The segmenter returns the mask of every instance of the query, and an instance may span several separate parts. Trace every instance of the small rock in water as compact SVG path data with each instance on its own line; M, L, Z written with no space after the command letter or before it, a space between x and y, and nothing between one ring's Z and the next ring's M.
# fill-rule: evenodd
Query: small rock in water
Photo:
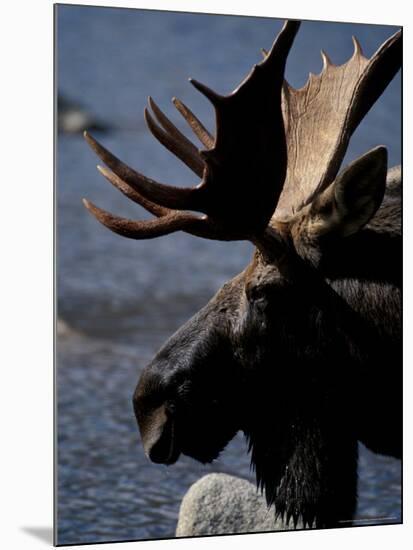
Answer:
M288 530L294 528L290 525L286 525L280 518L276 522L273 508L268 509L265 499L257 490L255 485L244 479L220 473L213 473L203 477L190 487L181 504L176 533L176 537L243 533ZM296 528L301 528L300 523Z
M65 97L59 94L57 103L58 111L58 131L65 133L79 133L85 130L90 130L105 131L109 130L109 126L95 118L76 102L69 100Z
M57 318L56 323L56 333L57 337L64 337L71 336L76 334L76 332L67 322L60 318Z

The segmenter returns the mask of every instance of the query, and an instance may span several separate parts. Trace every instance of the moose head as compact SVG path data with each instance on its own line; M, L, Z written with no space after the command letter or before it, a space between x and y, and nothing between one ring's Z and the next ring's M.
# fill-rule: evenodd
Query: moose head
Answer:
M124 237L145 240L181 230L198 237L228 241L245 239L256 245L253 259L243 272L224 285L209 303L173 335L143 371L132 400L146 455L156 463L173 464L182 453L202 462L212 462L240 429L247 436L258 483L278 514L324 528L352 517L356 500L357 439L375 450L396 455L400 452L399 429L376 429L366 407L380 408L385 386L379 375L371 401L360 398L377 358L395 356L400 329L399 278L400 202L386 192L387 150L379 145L339 171L352 133L399 69L401 53L401 32L389 38L369 60L354 38L354 55L343 65L335 67L323 51L323 70L298 91L284 81L285 62L300 24L288 20L264 58L231 94L223 97L195 80L190 82L211 101L216 113L216 134L214 139L192 112L178 99L172 100L204 147L200 150L170 122L150 97L144 119L153 135L202 179L195 188L178 188L156 182L130 168L85 132L86 140L108 168L98 167L102 174L126 196L156 216L152 221L136 221L117 217L84 200L85 207L105 226ZM355 390L355 377L362 381ZM395 400L400 386L394 385Z

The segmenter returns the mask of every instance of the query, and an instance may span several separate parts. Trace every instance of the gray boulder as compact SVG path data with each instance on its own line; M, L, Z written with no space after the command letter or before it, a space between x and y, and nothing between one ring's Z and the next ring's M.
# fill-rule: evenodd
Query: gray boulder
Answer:
M252 532L275 531L293 529L280 520L275 521L274 508L268 509L265 499L257 490L255 486L247 480L220 473L214 473L203 477L190 487L181 504L176 533L176 537L243 533Z

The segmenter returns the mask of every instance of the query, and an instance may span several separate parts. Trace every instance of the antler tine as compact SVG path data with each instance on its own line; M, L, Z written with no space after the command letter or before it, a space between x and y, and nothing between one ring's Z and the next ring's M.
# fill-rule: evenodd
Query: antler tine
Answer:
M272 64L280 64L285 67L287 56L291 48L293 42L302 22L295 20L287 20L284 24L279 34L275 40L267 56L269 59L269 63L261 62L261 66Z
M402 31L400 30L384 42L369 61L368 68L365 76L363 75L355 92L356 99L354 107L354 111L349 113L349 119L353 117L351 124L354 130L383 92L400 68L402 56Z
M133 239L147 239L154 238L175 232L181 230L193 232L197 236L205 236L207 227L203 227L206 220L185 212L179 211L172 211L166 215L158 218L146 221L137 221L116 216L96 206L85 198L83 200L84 205L98 221L112 231L122 236Z
M226 97L219 94L204 84L190 77L189 82L212 103L215 107L219 107L226 98Z
M83 203L92 215L101 223L115 233L134 239L140 239L153 238L181 230L196 237L225 241L239 239L239 235L233 235L224 230L206 216L198 217L186 212L178 211L162 207L146 199L115 174L104 167L97 166L98 170L105 178L128 198L159 218L157 220L141 221L135 221L119 217L99 208L85 198Z
M158 217L164 216L173 211L158 205L146 199L115 174L104 167L98 165L97 168L100 173L115 187L124 194L127 198L140 205L148 211Z
M224 241L237 240L243 238L238 235L229 233L221 228L206 216L199 217L187 212L179 211L175 211L157 206L141 198L135 200L136 194L132 191L134 199L126 193L125 194L130 198L143 206L149 211L156 215L156 219L141 221L132 220L114 215L98 207L86 199L83 199L83 204L94 217L106 227L116 234L136 240L154 238L179 231L183 231L196 237ZM102 174L113 183L112 178L117 176L103 169ZM124 192L118 184L115 186ZM123 182L126 187L128 185Z
M144 112L145 120L151 133L169 150L181 160L201 178L204 168L204 163L197 149L192 142L181 133L159 108L151 97L149 97L149 104L153 112L160 123L164 127L164 131L157 125L146 108Z
M186 105L177 98L173 98L172 101L177 109L185 119L195 134L204 146L208 149L212 148L214 144L214 138L203 125L199 120Z
M89 134L85 131L84 136L87 142L103 162L120 178L146 199L166 208L202 211L198 194L200 190L199 188L177 188L159 183L137 172L128 166L111 153Z
M363 54L363 52L360 44L357 38L353 35L352 38L352 40L354 48L354 54L352 55L358 56L362 56Z
M330 58L326 52L322 49L321 51L321 55L323 63L323 68L324 72L328 67L332 66L332 62Z

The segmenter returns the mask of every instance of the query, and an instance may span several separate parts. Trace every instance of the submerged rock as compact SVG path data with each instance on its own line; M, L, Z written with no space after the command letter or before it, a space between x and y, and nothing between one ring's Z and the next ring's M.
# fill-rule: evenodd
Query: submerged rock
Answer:
M71 333L71 330L68 324L62 319L58 318L56 321L56 335L61 337L66 336Z
M184 497L181 504L176 533L176 537L242 533L286 530L293 529L284 523L279 518L276 522L273 508L268 509L265 499L257 490L255 485L244 479L220 473L214 473L205 476L192 485Z
M79 104L59 94L57 102L57 113L58 131L65 133L80 133L86 130L108 131L110 129L109 125L99 120L89 113Z

